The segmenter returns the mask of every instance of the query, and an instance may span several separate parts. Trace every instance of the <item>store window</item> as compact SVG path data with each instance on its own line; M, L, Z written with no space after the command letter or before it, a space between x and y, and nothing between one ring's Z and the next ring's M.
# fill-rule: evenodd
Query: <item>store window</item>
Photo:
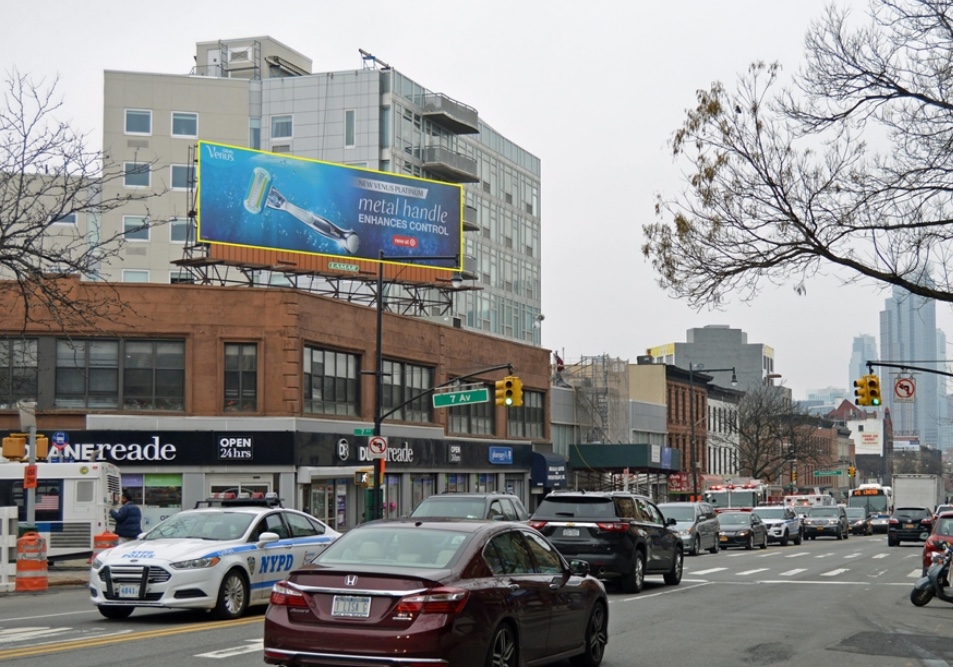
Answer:
M436 493L436 476L433 474L411 474L412 496L412 505L411 510L415 509L424 499Z
M25 399L35 399L38 391L38 378L37 339L0 339L0 409L15 409L17 401Z
M465 473L447 473L445 477L446 485L446 492L451 493L464 493L469 491L469 474Z
M392 519L399 518L402 514L400 504L400 500L401 496L400 491L401 487L400 482L402 476L398 474L386 474L384 486L384 519Z
M257 410L257 345L253 343L230 343L225 345L224 412L253 412Z
M133 500L140 508L142 515L142 526L143 532L149 530L160 522L182 510L182 474L146 474L124 473L122 476L123 488L130 492Z
M497 491L497 475L492 473L479 473L476 477L476 485L475 492L482 493L491 493Z
M433 369L406 363L384 360L383 365L382 394L383 410L386 414L391 410L396 410L389 418L402 421L423 422L433 422L432 397L427 391L433 388Z
M303 355L304 385L304 409L305 413L355 416L359 414L360 370L360 359L358 355L305 346Z
M542 438L544 433L544 412L543 403L544 396L542 392L529 391L523 390L523 406L508 409L507 428L508 437Z

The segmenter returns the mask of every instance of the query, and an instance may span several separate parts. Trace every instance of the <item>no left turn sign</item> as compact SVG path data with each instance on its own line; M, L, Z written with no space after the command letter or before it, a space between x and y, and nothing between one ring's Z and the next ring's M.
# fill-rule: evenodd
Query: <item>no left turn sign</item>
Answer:
M915 380L911 377L901 377L896 380L894 386L894 398L896 402L911 402L915 400L915 395L916 387Z
M388 442L386 437L382 436L374 436L369 439L368 444L368 448L372 458L377 459L381 459L385 458Z

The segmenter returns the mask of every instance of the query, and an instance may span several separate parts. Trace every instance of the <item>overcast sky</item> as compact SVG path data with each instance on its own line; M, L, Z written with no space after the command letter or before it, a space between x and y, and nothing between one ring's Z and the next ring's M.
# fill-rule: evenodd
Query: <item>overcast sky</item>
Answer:
M847 387L852 338L864 332L879 337L879 313L889 293L873 283L845 287L832 277L810 281L806 296L796 296L791 285L768 289L752 304L729 303L725 310L696 312L662 292L641 252L641 225L654 221L653 196L677 192L681 183L665 143L694 102L695 92L717 80L731 84L752 60L778 61L792 74L802 61L804 33L826 4L818 0L695 0L639 2L624 0L562 3L545 0L396 1L392 0L289 0L276 4L242 0L145 3L107 0L4 2L0 33L0 71L16 69L48 81L59 75L65 120L90 133L90 147L101 149L103 70L188 74L192 66L196 42L269 35L312 59L314 72L361 68L361 48L428 88L477 108L483 121L542 159L543 346L560 351L566 362L604 354L633 361L650 346L685 340L686 330L716 323L746 331L749 341L774 347L776 370L797 399L820 387ZM939 305L938 321L953 341L950 307Z

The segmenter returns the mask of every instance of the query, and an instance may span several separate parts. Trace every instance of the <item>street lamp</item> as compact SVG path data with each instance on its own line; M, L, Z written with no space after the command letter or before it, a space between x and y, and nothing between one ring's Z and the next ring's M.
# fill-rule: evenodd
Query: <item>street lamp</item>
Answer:
M732 378L731 383L733 387L738 385L735 367L719 369L705 369L702 364L696 365L690 362L689 365L689 407L690 429L690 451L692 474L692 478L693 500L697 500L699 495L698 474L698 465L699 467L695 430L696 426L695 421L694 407L695 403L694 390L694 373L696 368L700 370L704 368L705 373L726 372L732 372Z

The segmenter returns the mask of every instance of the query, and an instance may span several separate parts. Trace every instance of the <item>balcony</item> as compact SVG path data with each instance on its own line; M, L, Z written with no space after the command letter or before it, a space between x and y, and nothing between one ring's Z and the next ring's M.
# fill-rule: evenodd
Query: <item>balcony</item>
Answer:
M434 146L423 149L421 156L424 168L439 179L460 183L475 183L481 181L477 175L477 164L476 160L452 151L442 146Z
M432 122L440 125L455 134L474 134L479 133L479 119L477 110L439 93L426 94L422 105L423 111L422 115Z
M464 205L463 218L463 232L474 231L479 231L481 228L477 221L477 210L474 206Z
M478 263L475 257L464 255L463 271L460 273L464 280L478 280L480 276Z

